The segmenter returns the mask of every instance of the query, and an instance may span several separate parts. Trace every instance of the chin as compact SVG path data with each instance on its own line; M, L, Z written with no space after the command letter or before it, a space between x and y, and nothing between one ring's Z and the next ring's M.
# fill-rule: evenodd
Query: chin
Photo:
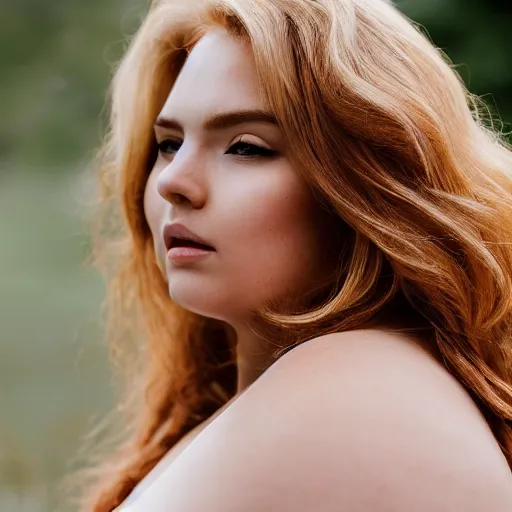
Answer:
M168 287L170 297L173 302L184 309L201 316L228 322L240 314L239 308L233 307L240 304L240 298L234 295L230 294L225 286L223 290L213 289L208 289L204 284L196 285L190 282L191 278L187 278L187 283L175 281L170 278Z

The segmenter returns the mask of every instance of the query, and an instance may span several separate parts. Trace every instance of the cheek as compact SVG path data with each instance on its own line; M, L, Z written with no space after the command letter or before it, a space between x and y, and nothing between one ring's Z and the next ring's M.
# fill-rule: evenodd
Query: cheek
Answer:
M155 249L158 260L163 256L159 253L163 250L160 243L162 225L165 206L165 202L158 192L156 186L157 173L152 172L148 179L144 193L144 210L145 216L153 237Z
M236 202L236 215L229 224L231 227L228 240L233 240L230 267L237 277L243 276L246 281L267 291L271 290L293 289L299 286L313 274L320 262L317 219L314 208L315 204L308 188L291 170L283 170L281 174L267 180L265 176L261 176L259 181L246 189L240 190Z
M246 202L252 207L246 210L248 223L251 223L256 242L259 239L269 244L271 241L283 250L287 248L290 250L307 247L312 230L313 220L311 216L311 199L307 187L295 175L287 179L283 179L266 187L266 190L261 190Z

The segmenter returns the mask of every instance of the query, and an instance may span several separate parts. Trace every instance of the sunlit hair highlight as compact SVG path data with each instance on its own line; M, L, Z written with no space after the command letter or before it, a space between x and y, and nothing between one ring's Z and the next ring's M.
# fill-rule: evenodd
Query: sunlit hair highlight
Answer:
M323 204L337 217L346 239L338 271L324 296L287 311L282 302L254 313L265 336L279 336L281 347L276 358L294 345L323 334L376 325L419 330L437 348L449 371L463 383L485 414L511 467L512 461L512 152L492 125L480 100L468 92L448 61L416 27L386 0L163 0L155 1L120 65L113 80L111 128L102 157L102 221L96 234L96 259L108 275L109 336L116 350L112 351L125 375L128 426L125 442L108 462L94 472L99 484L85 496L83 511L111 512L184 434L209 416L235 393L237 379L232 346L223 323L190 313L172 302L155 258L151 235L143 213L144 184L157 152L152 126L191 48L208 29L221 28L251 45L262 91L289 144L294 165ZM132 338L137 351L126 360L126 343Z

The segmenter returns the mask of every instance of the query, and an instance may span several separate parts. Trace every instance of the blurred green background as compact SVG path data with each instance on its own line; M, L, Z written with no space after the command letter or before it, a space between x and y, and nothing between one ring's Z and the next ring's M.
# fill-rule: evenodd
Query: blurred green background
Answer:
M0 20L0 113L0 374L0 512L66 512L73 509L59 501L56 484L70 469L70 462L81 444L81 439L112 405L112 392L100 321L100 304L103 288L99 275L84 265L90 244L84 220L95 184L87 167L101 139L105 115L105 94L112 67L125 49L125 40L139 24L147 4L146 0L17 0L2 6ZM506 123L512 122L512 46L509 33L512 26L512 3L508 0L401 0L397 5L427 30L434 43L449 55L472 92L483 96L493 112Z

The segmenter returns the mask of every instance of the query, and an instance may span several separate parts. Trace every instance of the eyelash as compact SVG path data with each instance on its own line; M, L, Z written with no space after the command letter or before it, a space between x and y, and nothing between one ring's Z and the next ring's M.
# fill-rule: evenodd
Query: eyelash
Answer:
M236 156L247 159L262 157L274 157L278 152L257 145L239 141L232 145L225 154L235 154L232 152L235 148L249 150L251 154L234 155ZM176 153L181 148L181 142L170 139L166 139L157 144L160 153L164 155ZM171 145L171 151L166 150ZM172 145L179 146L173 148Z

